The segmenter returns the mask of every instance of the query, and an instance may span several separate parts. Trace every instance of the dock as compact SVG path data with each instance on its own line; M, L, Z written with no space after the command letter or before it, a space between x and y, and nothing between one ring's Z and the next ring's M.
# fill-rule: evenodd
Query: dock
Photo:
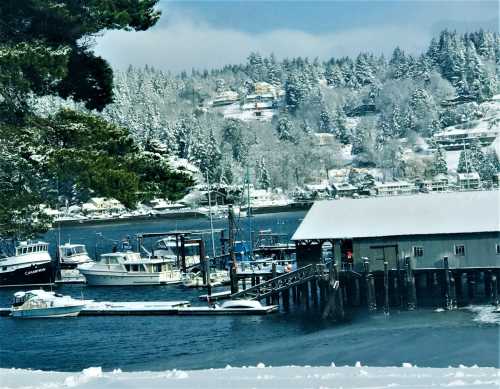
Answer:
M187 301L172 301L132 302L92 302L87 303L80 313L80 316L131 316L135 315L140 316L167 315L176 315L179 308L183 307L187 307L191 304Z
M156 301L146 302L142 301L134 302L97 302L89 300L78 316L170 316L179 315L183 316L218 315L263 315L278 311L279 307L275 305L262 306L261 308L222 308L216 305L212 306L191 306L189 301ZM0 316L6 317L10 316L11 308L0 308Z

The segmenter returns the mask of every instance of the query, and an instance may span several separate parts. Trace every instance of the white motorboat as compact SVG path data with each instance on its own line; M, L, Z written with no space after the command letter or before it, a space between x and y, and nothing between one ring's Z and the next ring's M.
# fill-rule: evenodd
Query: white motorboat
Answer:
M158 257L172 260L179 261L179 267L180 263L182 254L181 249L181 244L180 240L176 240L175 237L170 236L159 240L154 244L153 248L153 252L154 256ZM200 259L199 246L197 243L186 243L184 246L185 263L186 267L190 267L196 265L200 263Z
M49 292L42 290L32 290L26 292L22 291L14 294L14 300L11 309L11 316L15 318L47 318L58 317L77 316L85 305L85 301L74 299L69 296L64 296L53 292Z
M102 286L150 285L167 284L175 284L181 282L181 272L175 268L175 261L164 258L144 258L138 253L130 251L121 252L102 254L99 261L91 263L87 263L77 266L80 273L84 275L89 285Z
M264 306L258 301L241 299L243 300L230 300L226 301L221 304L215 304L203 307L183 307L178 309L178 314L181 315L262 315L278 311L279 306L275 305Z
M184 274L182 282L185 287L189 287L193 288L200 287L204 287L208 286L203 282L203 276L201 272L190 272ZM214 287L219 286L226 284L230 282L230 277L228 271L220 270L211 270L210 275L210 285Z
M23 285L45 285L53 283L56 277L56 263L51 258L48 251L48 243L44 242L34 242L22 241L17 244L9 254L6 246L0 248L0 287L16 286Z
M89 256L86 249L85 245L81 244L73 244L69 242L58 246L58 257L60 262L61 268L74 268L83 263L92 262L92 260Z

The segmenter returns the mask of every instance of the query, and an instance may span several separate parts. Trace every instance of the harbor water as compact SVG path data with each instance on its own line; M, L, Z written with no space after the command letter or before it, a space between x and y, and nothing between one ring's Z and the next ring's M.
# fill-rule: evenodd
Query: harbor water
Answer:
M227 366L254 366L261 362L272 366L295 365L354 365L358 361L370 366L401 366L402 362L425 367L443 367L465 365L500 367L500 314L491 313L491 306L470 307L452 311L430 308L407 311L392 310L388 316L380 312L369 314L365 308L348 311L348 321L340 323L322 319L320 311L292 306L290 311L266 316L189 317L175 316L119 316L85 317L38 320L17 320L0 316L0 368L38 369L56 371L80 371L90 366L100 366L105 370L120 369L130 371L221 368ZM97 249L105 251L111 249L113 242L135 233L209 228L207 219L188 219L183 221L162 220L65 227L60 231L62 242L70 238L72 242L86 244L92 256L96 243L96 233L102 233ZM205 291L184 288L180 286L104 287L89 287L82 285L65 285L57 288L60 293L102 301L119 301L190 300L194 304L204 304L196 298ZM287 213L255 216L252 221L254 230L267 229L292 235L305 212ZM14 289L0 290L0 306L9 306ZM45 237L54 246L60 232L52 230ZM248 222L242 219L239 224L244 230L239 238L246 239ZM214 228L225 228L228 220L217 219Z

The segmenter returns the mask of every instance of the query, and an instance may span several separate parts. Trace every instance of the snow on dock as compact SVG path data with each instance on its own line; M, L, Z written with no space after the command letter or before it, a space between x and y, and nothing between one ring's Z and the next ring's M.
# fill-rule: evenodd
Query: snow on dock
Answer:
M213 293L210 296L207 294L201 295L197 298L202 301L208 301L209 296L210 298L210 301L215 301L219 300L226 299L230 298L231 294L231 291L229 290L225 291L224 291Z
M115 315L173 315L177 314L178 309L182 307L186 307L191 304L187 301L156 301L146 302L142 301L136 302L96 302L92 301L85 305L85 306L80 313L81 316L92 316Z
M0 369L3 386L14 389L27 388L62 388L73 387L91 389L98 388L102 389L131 387L163 388L167 387L184 388L224 389L261 387L266 388L357 388L361 389L398 387L403 388L459 387L468 388L498 388L500 384L500 371L494 368L482 367L418 368L404 362L402 367L365 367L358 363L355 367L337 367L333 364L327 367L290 366L278 367L266 367L261 362L255 367L249 367L201 370L179 370L139 372L122 372L120 369L105 373L100 367L91 367L80 372L56 372L20 369Z
M270 305L266 306L251 308L225 308L217 306L211 307L186 307L178 308L177 313L184 316L191 315L189 316L210 315L264 315L270 313L277 312L279 308L277 305Z
M218 306L191 306L189 301L160 301L116 302L98 302L91 300L86 300L86 304L79 314L81 316L145 316L168 315L181 315L185 316L208 315L263 315L278 311L278 306L274 305L253 307L239 307L226 308ZM10 316L11 308L0 308L0 316Z

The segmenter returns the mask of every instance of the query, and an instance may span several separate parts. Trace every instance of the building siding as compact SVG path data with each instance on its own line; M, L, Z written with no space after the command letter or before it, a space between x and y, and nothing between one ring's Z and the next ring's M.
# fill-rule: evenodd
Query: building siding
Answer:
M397 268L396 256L401 260L410 256L413 269L443 268L443 257L447 256L450 268L500 268L500 255L496 253L496 245L500 243L500 232L484 232L486 233L462 234L449 234L372 238L359 238L353 240L354 268L360 272L363 268L363 257L368 258L371 270L375 271L382 270L384 260L380 257L385 256L390 268ZM461 256L455 254L455 245L465 245L465 255ZM413 250L414 246L423 247L423 255L415 258ZM383 246L387 247L381 256ZM394 251L389 246L395 246Z

